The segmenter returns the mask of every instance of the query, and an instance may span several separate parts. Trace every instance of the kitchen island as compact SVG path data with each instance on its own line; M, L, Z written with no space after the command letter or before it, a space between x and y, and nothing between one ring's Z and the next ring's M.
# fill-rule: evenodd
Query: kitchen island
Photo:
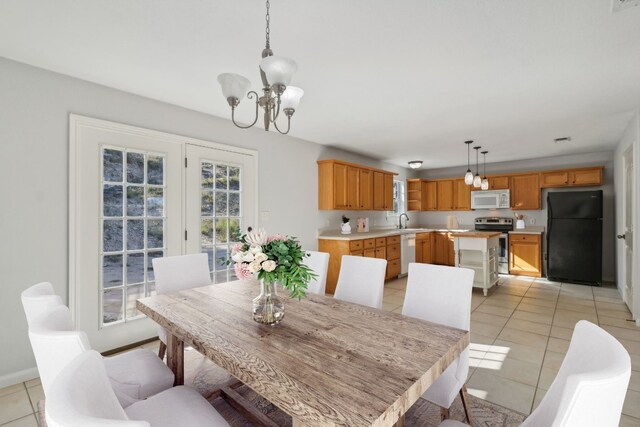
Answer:
M484 296L487 296L489 289L498 283L499 278L498 273L498 252L500 232L466 231L468 232L455 232L451 234L454 239L454 258L456 267L469 268L475 270L474 282L473 286L482 289Z

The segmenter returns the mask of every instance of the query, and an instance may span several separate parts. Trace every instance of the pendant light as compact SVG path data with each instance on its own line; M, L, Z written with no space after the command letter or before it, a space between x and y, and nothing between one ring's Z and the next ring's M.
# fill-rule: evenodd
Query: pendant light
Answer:
M481 154L483 154L483 177L481 181L481 190L488 190L489 188L489 184L488 180L486 176L486 155L489 151L482 151Z
M476 173L473 179L473 184L474 188L480 188L481 186L481 182L482 180L479 174L478 159L478 152L481 147L482 146L477 146L473 149L476 150Z
M470 145L474 142L471 140L469 141L465 141L466 146L467 144L468 150L468 154L467 158L468 162L468 168L464 177L464 181L466 185L472 185L474 177L472 172L471 172L469 163L470 159L469 160L470 150Z

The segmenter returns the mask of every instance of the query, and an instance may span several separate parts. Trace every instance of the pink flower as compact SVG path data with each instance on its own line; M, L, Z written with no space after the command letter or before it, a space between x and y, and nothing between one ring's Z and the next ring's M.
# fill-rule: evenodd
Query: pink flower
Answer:
M244 245L241 243L236 243L231 246L232 253L236 253L242 251Z
M246 263L235 263L234 265L234 269L236 277L241 280L247 279L251 277L252 275L251 271L249 269L249 265Z
M280 234L276 234L268 237L268 243L270 243L274 241L285 241L287 240L287 236Z

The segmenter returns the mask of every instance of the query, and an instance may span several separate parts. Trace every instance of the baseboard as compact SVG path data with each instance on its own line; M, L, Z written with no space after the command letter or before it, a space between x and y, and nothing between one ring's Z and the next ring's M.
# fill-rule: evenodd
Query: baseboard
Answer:
M31 368L8 374L0 377L0 388L8 387L9 386L23 382L34 379L39 377L38 371L36 367Z

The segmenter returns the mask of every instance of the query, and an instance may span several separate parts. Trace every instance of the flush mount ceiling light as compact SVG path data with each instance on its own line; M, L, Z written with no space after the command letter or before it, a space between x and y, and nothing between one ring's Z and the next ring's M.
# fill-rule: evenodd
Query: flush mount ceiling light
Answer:
M473 178L473 184L474 188L480 188L481 186L481 182L482 180L479 174L478 159L478 151L481 147L482 146L477 146L473 149L476 150L476 173L474 177Z
M419 160L412 160L414 161L409 161L408 164L411 169L416 169L420 168L423 163L423 161Z
M481 190L488 190L489 188L489 184L488 180L486 176L486 155L489 151L482 151L483 157L483 177L481 181Z
M474 142L472 140L466 141L464 142L467 146L468 150L468 154L467 158L468 168L464 177L464 181L466 185L472 185L474 177L472 172L471 172L469 163L470 159L469 160L470 149L470 145Z
M266 0L266 41L260 65L260 72L263 85L263 95L259 97L255 91L247 92L250 86L250 81L241 75L230 73L220 74L217 79L221 86L223 94L230 106L232 122L238 127L244 129L254 126L259 118L259 106L264 110L263 117L265 131L268 131L272 122L277 131L286 135L290 129L290 121L304 93L302 89L288 85L297 69L297 64L291 59L274 55L270 47L270 15L269 11L270 3ZM235 109L245 95L250 99L255 99L255 120L248 126L239 125L235 120ZM287 118L287 131L281 131L276 122L282 110Z

